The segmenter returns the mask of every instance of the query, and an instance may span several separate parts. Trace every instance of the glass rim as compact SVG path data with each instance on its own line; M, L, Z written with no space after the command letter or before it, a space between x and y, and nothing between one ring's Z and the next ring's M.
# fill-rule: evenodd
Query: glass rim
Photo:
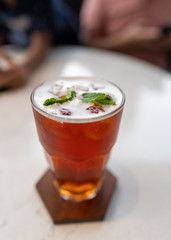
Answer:
M35 87L31 93L30 97L31 103L33 108L42 115L46 117L59 122L76 123L84 123L95 122L99 121L104 120L111 117L115 115L123 109L126 99L125 95L121 88L114 83L108 80L94 76L74 76L70 77L66 76L67 77L61 76L63 77L57 77L55 81L54 82L58 80L80 80L78 79L86 80L103 81L114 86L120 91L122 96L122 100L118 107L112 111L103 115L99 116L97 116L90 118L73 118L61 116L57 116L50 114L38 107L34 100L34 94L37 89L44 84L50 82L52 82L52 80L47 80Z

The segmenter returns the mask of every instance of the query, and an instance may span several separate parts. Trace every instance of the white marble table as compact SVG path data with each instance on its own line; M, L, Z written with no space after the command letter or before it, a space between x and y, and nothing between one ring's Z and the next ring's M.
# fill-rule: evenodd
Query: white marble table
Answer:
M103 239L112 240L171 240L171 234L171 75L153 66L122 55L88 49L67 47L53 50L42 67L35 73L27 86L18 90L0 93L0 239L5 240L85 240ZM78 75L94 75L113 81L123 89L126 95L127 99L117 143L113 151L108 167L119 179L116 192L110 204L104 221L100 222L66 224L62 225L53 225L49 215L35 189L34 185L48 167L38 140L29 97L32 89L39 83L50 78L55 78L61 75L69 76Z

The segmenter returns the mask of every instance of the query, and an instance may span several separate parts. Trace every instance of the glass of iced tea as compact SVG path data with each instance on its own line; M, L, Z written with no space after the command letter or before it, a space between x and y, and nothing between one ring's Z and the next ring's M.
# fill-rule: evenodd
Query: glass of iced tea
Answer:
M45 82L34 89L31 95L31 100L37 129L40 142L44 149L44 151L54 177L54 185L62 198L77 201L87 200L95 197L100 189L103 182L104 172L106 168L106 164L109 158L111 150L116 141L117 137L122 113L125 102L125 96L121 89L113 83L93 77L67 77L61 78L54 81L49 81Z

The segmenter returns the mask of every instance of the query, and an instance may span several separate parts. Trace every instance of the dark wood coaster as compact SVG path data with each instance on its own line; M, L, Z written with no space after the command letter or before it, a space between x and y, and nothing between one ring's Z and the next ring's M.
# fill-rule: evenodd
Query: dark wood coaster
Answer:
M67 200L62 199L53 184L53 176L50 170L48 170L39 181L36 185L38 191L40 196L44 203L52 219L55 224L63 223L76 222L103 220L108 206L116 185L117 179L107 170L106 170L102 187L97 196L93 199L81 202L75 202Z

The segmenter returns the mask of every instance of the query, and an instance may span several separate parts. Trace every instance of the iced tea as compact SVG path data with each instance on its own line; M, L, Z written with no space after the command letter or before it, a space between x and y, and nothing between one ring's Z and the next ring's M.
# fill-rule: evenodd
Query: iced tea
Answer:
M125 101L124 95L120 89L114 85L108 82L100 80L81 78L74 78L66 79L59 80L54 83L45 83L34 90L32 94L32 101L35 120L40 141L44 149L47 160L54 175L54 183L61 196L66 199L70 199L76 201L80 201L89 199L95 197L102 184L103 175L110 153L111 149L115 143L117 136L124 103ZM112 97L116 104L111 105L94 102L85 102L81 100L84 96L88 96L92 93L104 93ZM50 105L43 105L47 97L55 97L58 99L66 99L68 89L72 89L77 95L73 99L62 103L54 103ZM44 92L48 92L47 96Z

